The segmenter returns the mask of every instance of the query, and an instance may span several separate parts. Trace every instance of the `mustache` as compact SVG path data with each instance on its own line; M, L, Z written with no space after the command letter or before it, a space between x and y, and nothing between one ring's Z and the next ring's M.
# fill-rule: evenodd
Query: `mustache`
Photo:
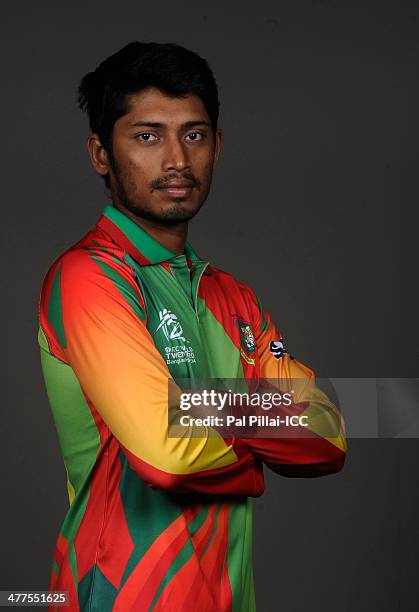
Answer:
M171 180L180 180L187 181L192 186L199 186L201 182L192 175L187 173L182 175L172 174L167 176L163 178L154 179L150 184L152 190L156 189L167 188L168 184Z

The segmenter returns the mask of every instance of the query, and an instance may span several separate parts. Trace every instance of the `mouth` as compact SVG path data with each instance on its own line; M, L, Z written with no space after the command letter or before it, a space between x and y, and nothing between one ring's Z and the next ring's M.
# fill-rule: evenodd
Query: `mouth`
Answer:
M173 184L175 185L170 185L166 187L159 188L159 190L170 196L175 197L186 197L190 195L194 186L190 184L183 184L177 185Z

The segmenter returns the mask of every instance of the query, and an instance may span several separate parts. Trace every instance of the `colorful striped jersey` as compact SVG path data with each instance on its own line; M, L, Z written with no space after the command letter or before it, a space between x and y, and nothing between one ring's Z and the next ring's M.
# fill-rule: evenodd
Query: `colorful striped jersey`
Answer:
M188 241L181 256L170 252L115 206L107 204L93 229L52 262L42 284L39 306L39 342L43 375L65 465L69 507L56 542L49 589L70 591L70 610L95 611L251 611L255 609L252 563L252 497L261 495L264 489L263 463L284 476L317 476L338 471L344 463L346 448L344 425L337 409L320 390L305 409L306 414L321 407L331 419L340 419L338 436L288 439L243 439L204 434L174 438L168 435L168 381L210 379L315 378L311 370L287 354L275 355L272 346L279 346L282 337L256 295L248 286L199 257Z

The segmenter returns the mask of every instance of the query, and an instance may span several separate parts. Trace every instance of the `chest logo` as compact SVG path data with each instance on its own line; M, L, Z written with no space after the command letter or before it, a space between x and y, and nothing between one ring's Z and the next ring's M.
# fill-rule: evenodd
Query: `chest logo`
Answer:
M255 361L251 356L255 351L255 341L253 332L250 323L236 320L240 332L241 346L241 350L240 352L242 356L249 364L254 365Z
M191 364L196 363L196 359L194 350L189 341L185 339L183 328L177 316L170 310L166 309L159 310L159 317L160 321L156 329L156 333L161 329L168 343L163 349L167 366L179 366L185 363Z
M156 329L156 333L161 328L167 341L176 339L184 341L186 340L183 336L183 330L181 325L176 315L172 311L165 309L159 311L159 315L160 323Z
M284 356L287 352L287 351L284 345L283 341L278 339L279 340L274 340L270 342L270 351L273 355L278 360Z

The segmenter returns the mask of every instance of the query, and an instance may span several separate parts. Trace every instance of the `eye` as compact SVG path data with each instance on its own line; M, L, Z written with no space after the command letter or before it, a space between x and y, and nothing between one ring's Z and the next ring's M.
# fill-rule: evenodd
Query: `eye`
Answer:
M153 134L149 133L141 133L136 135L136 139L141 141L144 142L151 142L156 138Z
M191 139L193 142L197 141L202 140L205 138L205 134L204 134L200 132L192 132L187 135L189 136L193 136L193 138Z

